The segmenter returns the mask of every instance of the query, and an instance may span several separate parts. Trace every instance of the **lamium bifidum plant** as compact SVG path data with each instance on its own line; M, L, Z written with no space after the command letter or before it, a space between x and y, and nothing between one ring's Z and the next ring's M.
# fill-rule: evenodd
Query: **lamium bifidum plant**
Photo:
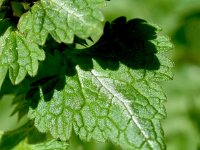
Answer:
M11 94L15 95L13 102L15 108L12 115L17 113L19 120L24 117L28 118L26 123L20 127L12 131L2 132L0 144L0 150L21 149L36 150L73 149L73 138L75 137L84 142L110 143L123 149L132 150L165 150L164 134L161 125L161 121L166 115L164 104L166 97L160 86L160 82L172 79L172 70L173 64L167 57L167 53L172 47L172 45L167 37L162 35L158 26L137 18L128 20L122 16L117 18L111 22L106 21L102 12L102 8L109 2L105 0L0 0L0 95Z

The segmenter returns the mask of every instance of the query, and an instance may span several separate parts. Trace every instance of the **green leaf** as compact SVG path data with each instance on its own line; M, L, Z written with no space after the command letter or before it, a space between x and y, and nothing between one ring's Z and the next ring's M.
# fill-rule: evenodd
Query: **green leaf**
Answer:
M0 86L1 88L1 86L5 77L7 70L9 70L9 77L13 84L17 84L21 82L25 77L27 73L31 76L35 76L37 74L38 66L38 61L41 61L45 59L45 55L43 50L39 48L37 44L32 43L32 42L25 39L23 35L16 31L12 31L12 29L8 28L4 34L0 37L0 73L1 71Z
M105 27L105 31L102 37L91 49L81 53L70 50L66 52L67 58L70 63L66 63L71 69L64 78L65 87L59 87L59 83L52 89L52 80L39 85L40 89L40 97L37 107L30 108L28 115L30 119L34 119L36 128L42 132L50 132L54 138L59 138L64 141L69 140L73 131L79 136L81 140L88 141L94 140L102 142L110 141L115 144L120 146L125 149L165 149L165 145L163 139L163 133L160 122L166 115L165 109L163 103L167 100L161 88L156 82L173 78L172 77L171 67L174 65L163 55L171 46L169 39L159 35L156 37L156 28L142 20L136 19L127 22L124 17L116 19L112 24L107 23ZM52 97L46 97L50 93Z
M110 143L102 143L95 141L86 142L81 140L80 139L80 138L73 133L68 142L69 144L69 146L67 150L73 150L77 149L88 150L120 150L122 149L118 146L114 145L113 144L109 142Z
M57 42L72 43L74 39L74 34L81 38L87 38L89 37L98 38L102 33L103 26L102 25L104 18L99 8L105 4L104 0L81 0L77 1L65 0L42 0L39 2L35 3L31 10L27 13L22 16L19 21L18 27L21 32L27 35L28 39L30 39L43 46L49 33Z
M76 66L77 75L70 77L66 77L66 87L61 91L55 91L52 100L46 103L41 92L41 100L36 110L30 110L29 115L30 118L35 118L35 126L42 132L49 132L56 138L60 138L63 140L67 140L71 137L72 128L79 135L81 139L89 141L92 139L103 142L109 140L125 148L151 148L153 149L158 148L162 149L164 146L162 139L162 132L159 120L165 116L165 110L162 103L166 99L161 89L158 85L143 78L134 77L136 72L130 70L123 66L116 72L106 71L103 70L94 62L95 68L90 72L86 72Z
M26 150L24 149L29 150L66 150L68 146L69 145L65 142L54 140L52 140L36 144L28 144L26 140L23 141L12 150Z

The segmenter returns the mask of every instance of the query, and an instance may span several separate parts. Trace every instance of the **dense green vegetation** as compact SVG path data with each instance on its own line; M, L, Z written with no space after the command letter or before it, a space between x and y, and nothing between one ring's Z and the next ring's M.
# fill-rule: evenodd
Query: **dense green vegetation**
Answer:
M159 102L159 106L154 105L159 115L155 115L150 107L144 111L139 106L132 108L139 110L135 113L144 119L152 119L154 124L165 116L163 105L166 106L167 114L167 118L161 121L165 135L164 140L155 139L161 145L151 144L145 147L150 148L165 149L164 142L170 150L193 150L200 149L200 92L200 80L199 76L200 72L200 44L199 40L200 30L200 4L199 0L179 0L175 1L171 0L142 0L138 1L132 0L114 0L108 1L106 7L102 7L103 0L98 0L99 4L91 4L91 9L101 8L103 13L97 11L93 14L97 19L89 18L89 23L82 27L78 26L82 24L72 17L68 28L61 26L62 19L58 19L53 26L44 23L43 26L46 27L40 34L31 31L30 22L37 25L34 28L40 27L34 17L34 11L36 16L38 12L49 13L39 5L35 5L32 9L33 15L29 13L27 16L21 18L18 27L19 32L15 31L16 26L16 22L23 13L29 10L34 3L28 5L24 3L12 2L11 6L14 13L14 20L11 23L11 28L7 29L10 25L10 21L2 20L5 16L3 7L0 19L0 36L7 28L6 34L11 38L4 47L5 52L7 48L18 49L20 44L20 40L25 43L31 40L33 44L28 43L28 48L31 53L33 47L39 52L33 55L33 63L27 66L26 74L23 70L21 74L9 71L10 76L5 77L5 82L2 76L6 75L5 68L0 67L1 74L0 85L2 84L0 106L0 135L7 134L4 135L10 143L1 143L6 150L5 145L18 146L14 149L48 149L62 148L77 149L81 147L86 150L121 149L118 146L129 149L134 148L131 146L137 146L141 142L140 134L133 136L138 132L145 133L146 130L134 131L136 132L129 131L133 137L129 138L134 140L127 144L124 139L114 138L114 131L109 135L105 128L104 137L100 137L98 132L94 132L89 136L98 141L109 140L110 143L97 143L84 136L84 131L80 132L79 137L74 132L69 141L65 143L56 140L52 140L52 136L64 140L68 140L68 136L55 131L50 127L43 126L45 123L35 123L36 127L41 131L48 131L52 134L40 134L33 126L33 122L27 122L27 112L29 119L41 120L40 116L44 118L42 108L50 112L50 108L53 104L57 111L63 99L58 95L63 95L72 97L68 91L68 86L79 91L77 78L82 82L83 87L89 86L94 92L100 95L96 98L101 104L105 103L104 99L109 99L109 95L102 91L98 91L99 85L91 86L94 83L101 82L104 86L103 87L113 94L112 87L115 87L116 93L120 93L130 99L134 97L128 82L133 78L126 75L126 67L131 68L133 76L142 74L145 69L147 73L146 79L149 85L135 81L133 87L143 92L140 96L148 96L146 88L152 89L151 93L161 99L163 94L157 86L151 80L156 78L162 86L167 97L167 103ZM134 51L137 56L132 56L121 57L121 51L125 53L127 49L132 48L134 44L142 42L136 39L140 39L148 45L152 39L157 51L147 52L148 47L142 47L142 43L133 48L138 47L144 51L142 53ZM169 70L164 72L162 66L167 65L168 69L173 66L164 58L169 57L175 62L174 73L174 80L165 82L161 82L173 76ZM159 42L164 43L163 48L168 49L172 46L164 37L164 41L161 35L166 35L170 37L174 47L172 51L163 53L159 48ZM113 113L110 117L117 121L121 114L118 104L110 109ZM85 106L86 115L81 112L86 121L88 128L92 127L92 117ZM81 97L78 93L72 102L67 106L79 110L78 106L80 102L88 104L79 98L79 102L76 102L77 97ZM162 134L159 133L160 128L157 123L156 128L147 132L155 133L162 139ZM60 32L54 33L54 27L58 27L64 30L66 34L70 32L69 37ZM87 20L90 16L89 12L84 11L80 11L83 15L83 20ZM28 104L23 100L24 96L28 99L33 99L39 102ZM59 68L62 63L71 67L71 71L65 72L65 68ZM85 97L92 95L91 90L89 93L86 88L82 88ZM112 48L116 49L120 46L119 53L113 51L109 52L107 50ZM75 50L75 53L69 51L63 53L63 46L67 46L66 50ZM133 39L137 41L130 46L128 39ZM111 21L104 26L103 14L105 19ZM33 144L45 140L48 139L47 143L37 144ZM134 30L137 36L132 36L128 34ZM60 92L45 94L54 89ZM133 18L141 18L147 21L148 23L141 20L133 20ZM157 25L162 28L162 32L157 33L158 28ZM1 44L6 42L6 38L1 38ZM20 31L27 34L25 38L20 34ZM82 53L78 48L83 48L87 52ZM94 105L89 106L96 111L97 107ZM115 124L120 126L125 119ZM153 64L146 58L150 58L154 60ZM126 85L114 83L123 81ZM64 127L70 128L70 124L64 124ZM64 61L59 58L68 58L68 61ZM49 18L52 16L40 16L40 19L45 17ZM19 84L17 88L10 83ZM138 101L144 100L137 95ZM14 71L16 67L13 65L10 66ZM145 124L144 128L153 127ZM127 31L123 33L117 32L121 30ZM106 34L102 35L103 27ZM117 61L113 61L112 57L117 58ZM0 6L5 1L0 0ZM155 33L159 35L155 39L154 35ZM23 49L20 54L24 54L25 49ZM99 78L102 76L111 80ZM141 57L145 53L148 57ZM38 62L44 64L39 67ZM15 105L11 107L13 99ZM49 32L51 37L46 38ZM90 39L84 40L90 36L93 40ZM96 77L93 81L87 80ZM161 76L163 72L167 77ZM8 17L13 14L5 14ZM119 18L121 16L126 16L127 20L123 17ZM128 60L136 60L135 63ZM152 90L156 88L158 93ZM131 129L137 129L134 125ZM155 76L151 77L153 71ZM30 79L29 75L35 77ZM4 132L9 130L14 130L10 132ZM120 38L122 33L124 38ZM14 47L12 43L17 43ZM59 91L65 89L63 93ZM43 94L38 97L38 93ZM27 106L31 106L29 111ZM109 127L114 127L111 123ZM46 7L44 0L43 6ZM11 112L14 116L10 117ZM119 41L123 43L118 45ZM104 81L110 84L104 84ZM32 91L36 92L35 96ZM62 42L66 44L58 44ZM19 67L23 68L23 64ZM46 54L43 54L43 49ZM92 74L87 72L89 70ZM89 142L81 140L88 140ZM16 121L20 118L19 122Z

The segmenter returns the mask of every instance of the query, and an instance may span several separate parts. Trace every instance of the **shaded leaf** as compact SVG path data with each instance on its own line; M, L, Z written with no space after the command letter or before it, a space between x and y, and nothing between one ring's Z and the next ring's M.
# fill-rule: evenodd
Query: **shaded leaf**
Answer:
M41 142L45 140L45 134L40 133L36 128L35 129L32 122L27 122L27 123L20 127L12 131L8 131L3 133L2 137L0 139L0 149L2 150L6 150L14 148L17 145L26 138L28 138L28 141L29 143L32 142L32 143ZM35 140L30 141L32 140L30 139L34 139ZM34 135L34 138L30 138L33 137Z

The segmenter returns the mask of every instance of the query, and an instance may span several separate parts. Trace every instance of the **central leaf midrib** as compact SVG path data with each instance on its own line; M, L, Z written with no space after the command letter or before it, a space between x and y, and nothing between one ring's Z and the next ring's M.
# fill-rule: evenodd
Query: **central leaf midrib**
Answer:
M149 139L148 135L146 134L143 128L139 122L137 116L135 115L134 114L132 110L128 104L127 103L127 102L131 102L126 100L127 99L121 100L119 96L120 95L117 91L114 90L116 89L109 90L109 87L106 86L106 84L104 84L102 80L98 78L99 77L94 74L99 72L94 71L96 70L91 70L91 74L101 83L102 87L104 87L109 93L113 95L113 97L116 97L119 101L125 108L131 117L132 120L139 129L143 136L144 137L151 148L154 149L154 146ZM115 91L115 93L118 93L117 95L112 92ZM121 95L122 97L123 99L123 95Z

